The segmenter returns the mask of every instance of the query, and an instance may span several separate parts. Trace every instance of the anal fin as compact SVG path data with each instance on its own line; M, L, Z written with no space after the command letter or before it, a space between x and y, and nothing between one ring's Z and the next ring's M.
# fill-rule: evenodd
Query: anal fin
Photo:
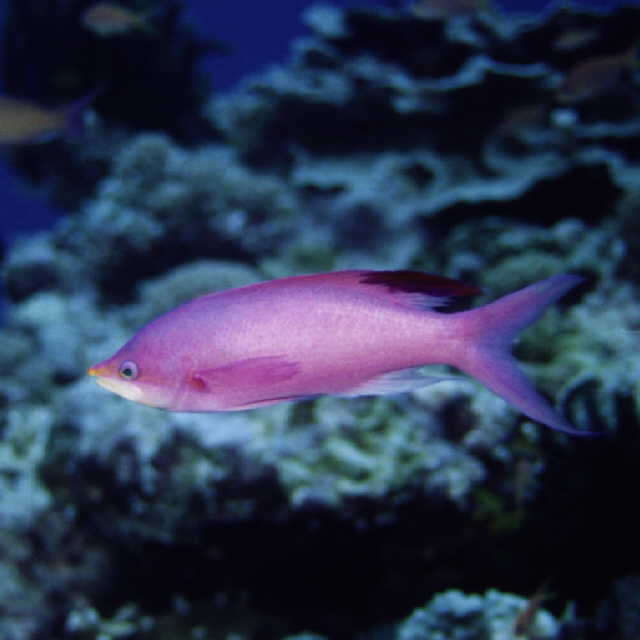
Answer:
M454 376L432 376L423 373L420 367L415 367L386 372L382 374L369 379L349 390L340 394L341 396L381 395L408 392L446 380L459 379Z

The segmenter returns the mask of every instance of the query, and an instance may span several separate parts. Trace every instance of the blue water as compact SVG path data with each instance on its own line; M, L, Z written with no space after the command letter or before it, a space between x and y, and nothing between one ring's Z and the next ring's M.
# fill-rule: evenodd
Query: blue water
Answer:
M275 2L238 2L222 3L209 0L185 0L184 18L196 26L206 36L222 41L230 46L230 54L223 56L212 56L203 63L205 70L211 74L213 87L218 91L230 90L243 77L274 63L286 61L292 40L307 31L300 19L301 11L313 4L314 0L279 0ZM8 168L0 155L0 244L6 247L19 235L51 227L62 212L56 211L33 190L19 181ZM523 11L535 13L544 10L550 3L539 0L502 0L496 3L506 12ZM394 3L384 0L334 0L332 4L344 7L387 6ZM622 4L615 0L585 0L579 4L602 8ZM0 21L4 18L7 0L0 0ZM0 314L2 314L2 292L0 288Z

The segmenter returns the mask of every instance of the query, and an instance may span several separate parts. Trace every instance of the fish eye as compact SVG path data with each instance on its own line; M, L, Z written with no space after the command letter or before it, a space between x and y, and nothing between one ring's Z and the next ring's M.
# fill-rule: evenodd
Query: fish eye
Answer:
M138 368L135 362L131 361L124 361L119 368L119 375L123 378L127 380L135 380L138 376Z

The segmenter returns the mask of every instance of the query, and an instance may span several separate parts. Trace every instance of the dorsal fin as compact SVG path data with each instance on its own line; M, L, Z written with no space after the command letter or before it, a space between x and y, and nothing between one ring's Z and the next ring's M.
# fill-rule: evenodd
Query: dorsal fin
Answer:
M218 301L221 296L243 296L262 290L274 291L280 288L301 287L308 289L336 288L347 289L379 299L381 303L393 304L407 308L424 310L441 307L447 304L450 298L474 295L481 291L477 288L446 277L407 270L376 271L372 270L345 270L331 272L287 277L248 285L224 291L207 294L191 301L187 305L206 304L210 301Z
M434 308L446 305L450 298L468 296L480 293L478 288L446 277L407 270L398 270L396 271L361 271L359 281L362 284L382 286L391 294L397 294L404 304L418 308Z

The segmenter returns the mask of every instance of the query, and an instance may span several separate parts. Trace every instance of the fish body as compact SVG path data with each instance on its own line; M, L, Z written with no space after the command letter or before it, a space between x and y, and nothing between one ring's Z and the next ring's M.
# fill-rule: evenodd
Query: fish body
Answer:
M410 391L442 380L424 374L417 368L437 362L452 365L474 376L534 420L571 433L573 427L538 394L518 368L508 350L517 333L538 318L546 307L580 281L575 275L559 275L540 282L478 309L445 315L432 310L451 297L474 294L477 289L446 278L408 271L345 271L279 279L201 296L151 321L110 358L88 369L102 386L126 398L172 411L235 411L322 395L358 396Z
M66 134L73 136L81 135L83 128L84 111L97 95L97 91L94 91L68 106L58 109L47 109L27 100L6 96L0 96L0 144L8 145L46 142L59 136Z
M582 28L575 28L571 29L568 29L559 35L553 42L553 48L558 51L573 51L592 43L598 36L598 32L596 29Z
M64 112L46 109L27 101L9 97L0 97L0 143L11 144L53 137L64 127Z
M104 37L108 37L120 35L137 30L145 32L152 33L154 29L148 24L146 17L123 7L107 2L99 2L86 10L82 15L82 24L88 29L97 35Z
M593 98L606 92L618 82L626 70L637 66L636 55L637 45L628 51L617 55L599 56L583 61L568 71L558 90L557 95L559 101L565 103L574 103Z
M489 0L417 0L411 7L411 11L415 16L426 19L435 20L445 20L454 17L474 14L489 8Z

